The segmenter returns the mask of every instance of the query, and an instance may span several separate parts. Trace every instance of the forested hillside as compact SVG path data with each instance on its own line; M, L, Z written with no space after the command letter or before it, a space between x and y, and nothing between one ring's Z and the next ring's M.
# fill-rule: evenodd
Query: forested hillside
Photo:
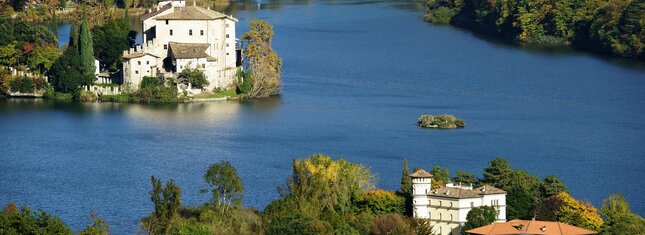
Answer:
M640 0L428 0L425 20L434 23L448 23L458 26L468 28L481 33L491 34L501 37L522 42L544 44L570 44L576 47L596 52L644 60L645 56L643 52L645 40L645 33L642 29L645 22L645 0Z

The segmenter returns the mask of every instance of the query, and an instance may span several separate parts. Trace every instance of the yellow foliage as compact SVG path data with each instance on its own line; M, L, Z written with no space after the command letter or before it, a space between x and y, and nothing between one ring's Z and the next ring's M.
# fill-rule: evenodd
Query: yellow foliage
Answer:
M602 219L598 213L597 209L591 203L583 201L577 200L569 194L565 192L562 192L554 196L556 198L562 203L559 209L556 213L558 220L569 224L593 230L598 231L603 223Z

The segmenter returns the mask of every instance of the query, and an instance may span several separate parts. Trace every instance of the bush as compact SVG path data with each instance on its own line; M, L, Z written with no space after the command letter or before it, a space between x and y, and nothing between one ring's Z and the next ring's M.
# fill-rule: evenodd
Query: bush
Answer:
M273 219L271 223L267 224L265 234L269 235L276 234L274 235L291 234L311 235L326 234L333 234L333 229L329 223L322 221L316 219L310 216L301 214L296 212L290 215L277 218Z
M390 232L396 232L396 234L411 234L412 228L411 230L410 224L404 216L397 214L383 214L376 219L371 229L371 233L375 235L383 235L390 234Z
M172 81L168 81L166 85L164 85L162 80L158 78L154 77L144 77L140 85L140 89L135 92L133 92L131 97L133 101L147 103L170 103L182 101L178 97L178 93L174 86L173 87Z
M198 70L199 69L189 69L187 68L183 70L182 71L179 75L180 78L184 78L188 80L192 85L195 88L202 88L208 85L209 85L209 81L206 78L203 72Z
M0 231L4 234L72 234L71 230L58 218L53 216L42 210L38 210L37 212L32 212L30 208L24 205L20 210L14 203L9 203L0 213Z

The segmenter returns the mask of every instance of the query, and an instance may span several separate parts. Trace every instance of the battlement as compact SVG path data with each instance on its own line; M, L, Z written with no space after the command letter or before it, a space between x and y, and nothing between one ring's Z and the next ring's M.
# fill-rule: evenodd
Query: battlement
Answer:
M156 41L155 39L151 39L153 40L149 40L142 44L136 45L135 47L131 48L128 50L123 51L123 57L126 58L129 56L137 54L146 53L154 54L155 45Z

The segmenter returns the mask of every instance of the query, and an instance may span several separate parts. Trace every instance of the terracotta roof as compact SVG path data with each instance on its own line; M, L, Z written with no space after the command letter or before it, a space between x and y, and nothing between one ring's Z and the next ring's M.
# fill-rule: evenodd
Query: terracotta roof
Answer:
M422 169L420 169L408 175L411 177L414 178L425 178L432 177L433 175Z
M209 57L205 51L210 45L206 43L183 43L169 42L171 54L176 59L184 59L201 58L205 58Z
M477 191L480 195L499 194L503 194L507 193L503 190L489 185L483 185L483 186L473 189L473 190Z
M178 8L172 13L158 17L157 20L211 20L215 19L228 18L236 22L239 20L231 16L228 16L222 13L203 8L196 6L186 6Z
M520 234L535 235L581 235L596 234L597 232L581 228L558 222L527 220L514 220L503 223L497 223L465 231L470 234L493 235L500 235L502 234L507 235Z
M155 57L159 57L149 53L145 53L140 51L138 52L134 52L123 56L124 59L130 59L142 57L146 55L149 55Z
M430 190L427 195L432 196L438 197L455 198L459 199L464 198L479 198L481 197L479 193L478 192L474 190L458 188L448 187L442 187L432 190Z
M167 4L158 9L154 8L154 10L141 16L140 15L140 20L145 20L155 16L163 12L172 8L171 4Z

